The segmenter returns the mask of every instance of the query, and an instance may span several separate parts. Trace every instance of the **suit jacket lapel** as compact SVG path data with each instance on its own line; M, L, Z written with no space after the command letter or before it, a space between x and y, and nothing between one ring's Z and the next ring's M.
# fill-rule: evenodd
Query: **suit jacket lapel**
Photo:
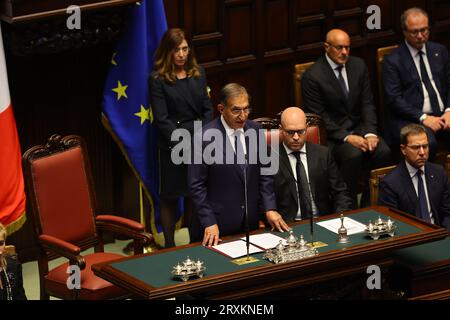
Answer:
M328 62L325 56L322 56L322 66L323 72L325 79L330 79L332 83L333 88L336 90L341 100L342 100L346 105L348 101L343 91L342 90L338 80L334 71Z
M442 100L445 101L442 97L441 92L443 92L439 78L435 71L439 69L437 65L438 64L439 64L441 60L439 57L439 52L437 52L430 47L429 43L426 44L427 52L427 57L430 67L434 82L435 82L437 88Z
M310 143L306 143L306 154L307 158L308 174L308 178L311 192L313 201L315 198L315 192L316 188L315 181L319 181L316 177L316 172L320 172L317 168L318 163L319 162L315 161L314 156L308 147Z
M404 160L400 162L401 172L401 173L405 188L405 191L408 197L410 202L414 205L414 214L419 217L420 217L420 215L418 203L418 197L412 181L412 179L410 175Z
M405 42L401 42L403 43L400 46L400 54L402 58L401 60L404 61L406 69L406 73L411 76L412 76L414 80L418 82L420 85L420 90L422 90L421 81L421 79L418 71L413 58L410 51Z
M298 198L297 191L296 182L289 159L288 155L286 152L284 145L281 142L279 146L280 162L280 169L285 179L288 181L290 193L297 203Z
M435 222L437 225L439 222L438 211L434 206L433 196L434 194L434 190L436 190L435 186L436 178L435 180L435 175L430 166L426 165L425 168L425 176L427 187L427 191L430 204L432 213L433 213Z

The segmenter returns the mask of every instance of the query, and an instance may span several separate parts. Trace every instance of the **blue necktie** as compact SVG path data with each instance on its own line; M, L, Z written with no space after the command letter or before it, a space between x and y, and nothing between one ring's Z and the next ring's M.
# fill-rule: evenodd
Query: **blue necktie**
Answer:
M439 116L441 112L439 105L438 98L436 92L433 87L431 82L426 68L424 62L423 58L424 52L420 51L419 50L420 63L421 77L429 96L431 108L432 108L432 111L435 116Z
M310 217L312 213L312 203L309 185L305 169L302 163L300 156L300 151L295 151L291 153L295 156L297 161L296 163L297 185L300 202L300 206L302 219L306 219Z
M342 71L343 67L342 65L336 68L339 74L338 77L338 81L345 96L347 99L349 93L347 89L346 82L345 84L345 79L343 78Z
M423 172L419 169L416 174L416 175L418 179L418 195L420 207L420 214L422 219L430 223L431 223L430 213L429 212L428 207L425 190L423 181L422 176Z

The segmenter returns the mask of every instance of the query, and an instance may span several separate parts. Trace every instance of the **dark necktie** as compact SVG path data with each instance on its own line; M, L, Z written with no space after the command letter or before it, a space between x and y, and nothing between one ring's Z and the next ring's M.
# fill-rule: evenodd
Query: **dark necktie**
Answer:
M236 162L234 163L241 165L245 165L246 161L245 160L245 152L240 138L243 133L240 131L235 131L235 156Z
M431 223L431 220L429 212L428 207L425 190L423 181L422 176L423 172L419 169L416 174L416 175L418 179L418 195L420 207L420 214L422 219L430 223Z
M342 65L336 68L339 74L338 77L338 81L340 85L342 90L343 90L345 97L348 98L348 92L344 77L343 78L342 71L343 67Z
M433 87L431 82L426 68L424 62L423 58L424 52L420 51L419 50L420 63L421 77L429 96L432 111L435 116L439 116L441 112L440 113L440 109L438 99L436 92Z
M295 156L297 161L296 165L297 183L298 191L300 202L301 213L302 219L309 218L312 213L312 204L310 191L307 177L306 172L301 160L300 155L300 151L295 151L291 153Z

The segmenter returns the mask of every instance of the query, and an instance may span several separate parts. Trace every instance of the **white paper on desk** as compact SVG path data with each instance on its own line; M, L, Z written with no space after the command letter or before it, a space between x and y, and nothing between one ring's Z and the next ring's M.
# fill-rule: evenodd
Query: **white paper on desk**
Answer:
M239 257L244 256L248 253L247 252L246 242L241 240L238 240L225 243L223 243L212 247L213 249L226 255L234 259ZM262 252L263 250L251 244L250 243L249 250L249 254L258 253L258 252Z
M287 244L286 240L280 237L270 233L262 233L264 234L251 235L249 241L250 243L262 248L266 250L271 249L278 245L280 240L282 240L283 246ZM246 237L244 237L240 239L246 242Z
M365 225L353 219L346 217L344 217L344 226L347 230L347 235L351 235L363 232L365 231L366 227ZM317 224L337 234L338 234L338 230L341 226L341 221L340 217L335 219L327 220L325 221L317 222Z

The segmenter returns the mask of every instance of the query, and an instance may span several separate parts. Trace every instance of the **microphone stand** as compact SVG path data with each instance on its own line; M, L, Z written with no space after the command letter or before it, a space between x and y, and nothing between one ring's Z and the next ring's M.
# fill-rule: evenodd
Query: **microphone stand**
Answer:
M244 154L245 162L243 170L244 172L244 197L245 215L246 235L246 241L247 257L247 261L249 261L250 260L249 251L250 244L249 239L249 227L248 208L247 188L247 163L248 165L247 158L247 154Z

